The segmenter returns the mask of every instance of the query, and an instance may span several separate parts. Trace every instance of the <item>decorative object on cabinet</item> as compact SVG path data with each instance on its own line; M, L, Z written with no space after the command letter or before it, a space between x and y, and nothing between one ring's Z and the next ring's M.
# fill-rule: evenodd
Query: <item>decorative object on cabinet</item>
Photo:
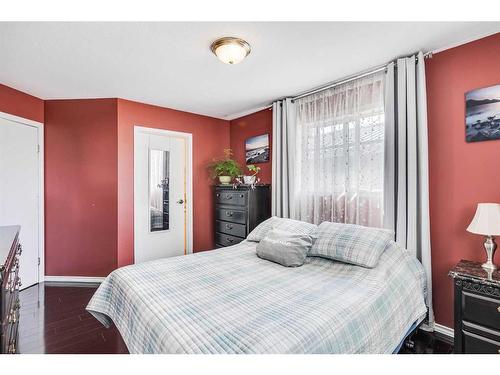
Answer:
M215 240L217 248L234 245L244 240L249 233L259 224L271 216L271 202L270 185L258 185L254 186L242 185L234 186L220 185L215 187Z
M462 260L448 273L454 280L454 353L475 354L500 354L500 271L483 268L479 262Z
M246 139L245 143L246 161L247 164L262 163L269 162L269 134L264 134L262 135L256 136Z
M21 283L19 276L19 257L22 251L21 245L19 242L19 236L20 226L2 226L0 229L0 263L0 275L1 291L0 296L1 318L0 349L1 353L14 354L18 352L18 333L20 304L19 299L19 290Z
M482 267L488 270L494 270L498 268L493 262L494 254L497 246L493 236L500 235L500 204L494 203L479 203L474 218L466 230L472 233L485 235L486 237L484 244L487 255L487 262L481 265Z
M465 94L466 104L466 142L472 142L500 139L500 85L495 85L470 91Z
M212 163L208 166L212 174L212 178L218 178L220 183L225 185L229 185L232 179L238 176L242 173L240 165L232 158L233 153L231 149L223 149L224 156L218 159L214 159Z
M258 173L260 172L261 168L252 164L248 165L247 164L247 168L252 174L248 176L248 175L243 176L243 178L244 184L249 185L254 185L259 182L257 176Z

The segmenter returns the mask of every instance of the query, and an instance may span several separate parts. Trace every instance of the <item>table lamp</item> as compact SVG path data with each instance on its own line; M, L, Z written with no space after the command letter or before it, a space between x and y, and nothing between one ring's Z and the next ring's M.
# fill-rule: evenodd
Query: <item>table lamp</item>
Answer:
M494 254L497 246L493 236L500 235L500 204L496 203L479 203L474 217L467 229L468 232L487 236L484 243L487 255L487 262L481 265L485 270L494 270L498 268L493 262Z

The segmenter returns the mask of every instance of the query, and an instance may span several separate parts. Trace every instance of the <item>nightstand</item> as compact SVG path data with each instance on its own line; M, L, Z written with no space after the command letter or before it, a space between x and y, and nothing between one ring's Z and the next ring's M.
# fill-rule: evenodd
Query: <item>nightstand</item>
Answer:
M469 354L475 353L490 354L500 354L500 270L487 271L481 267L482 263L462 260L448 273L454 280L454 352Z

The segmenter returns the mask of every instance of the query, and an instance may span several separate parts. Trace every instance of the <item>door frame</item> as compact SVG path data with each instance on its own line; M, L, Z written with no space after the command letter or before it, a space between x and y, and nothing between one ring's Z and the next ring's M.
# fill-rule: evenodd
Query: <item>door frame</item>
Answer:
M152 128L139 125L134 125L134 171L133 175L134 181L134 200L133 204L134 208L134 264L136 257L137 240L136 229L136 205L135 194L137 190L136 181L136 172L137 168L136 161L136 150L137 146L136 142L138 133L143 133L160 136L170 137L174 136L186 139L187 148L186 163L187 163L186 188L187 213L186 234L186 254L193 254L193 193L192 195L193 170L192 137L192 133L180 132L156 128Z
M39 164L38 169L39 176L38 199L38 227L39 231L38 236L38 256L40 260L38 267L38 283L44 282L45 276L45 221L44 204L45 200L44 189L44 124L36 121L17 116L4 112L0 112L0 118L21 124L21 125L30 126L38 129L38 160Z

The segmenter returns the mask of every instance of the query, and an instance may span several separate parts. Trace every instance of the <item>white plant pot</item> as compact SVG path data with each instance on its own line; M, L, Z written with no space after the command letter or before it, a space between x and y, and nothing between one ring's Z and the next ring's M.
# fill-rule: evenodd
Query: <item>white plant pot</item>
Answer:
M230 184L231 182L231 178L232 180L231 176L219 176L219 180L221 184L226 185Z
M250 185L254 184L256 180L256 176L243 176L244 184L249 185Z

